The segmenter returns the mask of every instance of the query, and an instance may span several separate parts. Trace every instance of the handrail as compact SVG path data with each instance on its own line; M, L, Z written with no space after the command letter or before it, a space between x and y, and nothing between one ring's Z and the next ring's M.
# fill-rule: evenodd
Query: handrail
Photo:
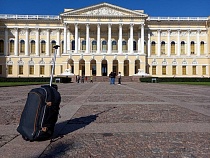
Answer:
M30 20L28 19L37 20L41 19L52 20L59 20L60 18L60 16L52 15L21 15L7 14L0 14L0 19L26 19Z
M32 20L38 19L36 20L41 19L55 20L59 20L61 19L60 16L56 15L25 15L9 14L0 14L0 19L34 19ZM147 20L154 20L159 21L157 20L170 21L199 21L199 20L203 21L208 20L208 17L148 17Z
M148 17L147 20L152 20L159 21L163 20L161 21L204 21L208 20L208 17Z

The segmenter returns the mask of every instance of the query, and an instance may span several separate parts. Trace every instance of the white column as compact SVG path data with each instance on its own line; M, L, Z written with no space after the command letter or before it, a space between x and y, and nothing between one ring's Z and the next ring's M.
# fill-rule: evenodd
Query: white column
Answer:
M152 56L151 55L151 37L149 29L148 31L148 57Z
M75 53L78 53L78 24L75 24Z
M98 24L97 27L97 53L100 53L100 48L101 44L100 39L100 24Z
M167 51L169 57L171 54L171 52L170 47L171 49L170 44L171 46L170 41L170 30L167 30L168 34L168 40L167 44L168 42L167 47L167 48L168 53Z
M90 47L89 46L89 24L86 24L86 53L87 53L91 52L89 50Z
M15 46L14 55L18 56L19 54L19 48L18 50L19 46L18 48L19 40L19 35L18 28L15 28L15 32L16 30L15 35Z
M177 49L178 49L177 53L178 51L177 55L180 56L180 44L181 46L180 41L180 30L177 30L178 36Z
M4 55L7 56L8 54L8 30L9 29L5 28L5 33L4 46Z
M62 53L65 54L67 53L67 24L65 22L64 27L64 48Z
M25 34L25 56L29 56L29 28L25 28L26 33Z
M161 54L160 48L161 42L161 37L160 36L161 30L157 30L158 34L158 44L157 42L158 46L156 47L158 47L157 50L158 48L157 52L159 57Z
M146 53L144 51L144 24L141 24L141 54L142 54Z
M139 30L138 33L138 54L141 50L141 34Z
M60 33L60 29L57 29L57 36L56 45L59 45L60 46ZM61 51L60 47L59 47L58 46L57 52L57 56L58 56L62 55L60 53L60 49Z
M70 34L71 34L69 29L67 29L67 52L70 52L71 48L70 50Z
M190 45L191 47L190 38L190 30L188 30L187 44L187 56L190 56L191 54Z
M119 24L119 33L118 46L118 53L122 53L122 24Z
M39 56L40 55L39 51L40 53L40 42L39 33L39 29L37 27L36 32L36 56Z
M111 47L112 49L111 44L111 24L108 24L108 53L111 53Z
M130 24L130 53L133 54L133 25L135 24Z
M47 29L47 35L46 48L46 56L49 56L50 54L50 31L51 30Z
M197 56L200 56L200 30L197 30Z

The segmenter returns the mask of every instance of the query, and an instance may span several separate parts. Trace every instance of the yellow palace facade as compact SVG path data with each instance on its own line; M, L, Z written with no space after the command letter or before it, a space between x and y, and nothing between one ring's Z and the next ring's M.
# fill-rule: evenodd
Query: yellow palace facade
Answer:
M111 71L120 72L124 76L131 76L138 74L139 70L145 73L155 77L210 77L210 17L151 17L142 10L131 10L107 3L99 4L79 9L65 9L63 13L57 16L37 15L0 15L0 77L48 77L50 76L54 53L56 53L55 77L68 69L75 75L96 76L108 76ZM53 50L53 45L60 45L57 51Z

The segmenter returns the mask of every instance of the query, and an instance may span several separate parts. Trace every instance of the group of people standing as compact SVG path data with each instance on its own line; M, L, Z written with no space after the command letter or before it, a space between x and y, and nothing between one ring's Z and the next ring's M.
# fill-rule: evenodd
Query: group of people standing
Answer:
M115 84L115 79L117 76L118 80L118 85L121 85L121 72L118 73L118 75L116 75L116 72L111 72L109 75L110 80L110 84Z
M82 82L80 83L88 82L88 77L83 75L81 76L77 75L76 78L76 82L78 83ZM93 76L90 76L90 83L93 83Z

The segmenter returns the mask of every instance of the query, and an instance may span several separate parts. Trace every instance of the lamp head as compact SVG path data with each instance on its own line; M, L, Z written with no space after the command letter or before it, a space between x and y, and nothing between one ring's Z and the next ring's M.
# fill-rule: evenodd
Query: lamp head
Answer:
M61 46L58 45L53 46L54 49L59 49L57 48Z

